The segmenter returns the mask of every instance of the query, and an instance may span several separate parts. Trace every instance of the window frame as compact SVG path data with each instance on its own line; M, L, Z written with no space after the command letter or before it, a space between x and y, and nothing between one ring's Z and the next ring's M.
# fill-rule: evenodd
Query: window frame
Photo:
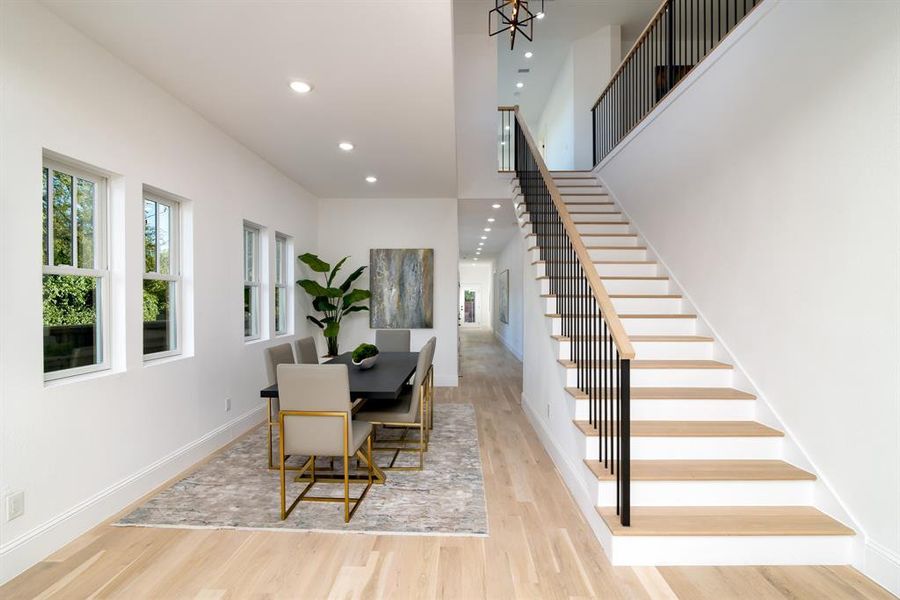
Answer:
M256 310L255 314L251 311L251 317L255 323L255 332L250 335L244 334L244 342L252 342L262 339L262 285L260 269L261 263L260 255L261 251L262 227L248 221L244 221L242 229L242 277L244 281L242 288L242 305L244 290L249 286L255 294L256 300L255 306ZM253 234L252 261L252 279L248 280L246 276L247 272L247 249L245 245L248 232ZM251 310L254 305L251 297Z
M145 188L142 193L141 200L141 217L143 222L145 203L149 200L169 208L170 214L169 249L169 274L159 273L160 262L159 241L158 210L157 209L155 271L146 271L146 254L142 252L143 271L141 288L143 293L143 281L150 280L167 281L175 286L175 290L173 294L174 304L172 321L175 332L174 339L175 349L147 354L143 353L143 318L141 330L142 354L144 362L177 356L183 354L182 297L182 286L183 270L181 264L181 209L180 202L157 192L152 191ZM145 230L142 230L141 240L144 240Z
M94 364L48 372L42 370L45 383L111 369L110 350L110 308L109 230L107 225L109 206L109 185L106 176L43 156L40 177L47 168L48 185L46 249L42 233L41 237L42 253L42 299L43 295L43 276L48 275L89 277L99 279L100 291L96 317L99 335L101 361ZM72 265L54 265L53 188L53 175L56 171L73 176ZM74 178L90 181L95 185L94 220L94 268L78 267L77 220L74 214L77 203L77 185ZM47 251L47 264L43 264L43 250ZM42 344L42 362L45 351Z
M275 274L273 278L273 306L274 324L273 329L275 337L291 335L293 330L293 315L291 310L292 304L292 287L288 283L292 275L288 258L292 254L290 236L276 231L275 238ZM284 330L278 330L278 323L277 298L281 289L285 290L282 310L284 314ZM282 247L280 252L278 247L280 243Z

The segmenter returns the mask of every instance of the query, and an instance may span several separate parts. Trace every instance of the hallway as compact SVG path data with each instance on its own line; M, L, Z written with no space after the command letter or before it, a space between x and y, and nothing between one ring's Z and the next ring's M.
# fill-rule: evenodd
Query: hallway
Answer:
M755 598L887 598L891 597L850 567L732 567L652 568L611 567L519 406L522 365L486 330L460 330L462 376L459 388L437 388L438 402L469 402L476 406L491 535L487 538L405 536L257 531L161 529L99 526L0 589L2 598L54 597L59 598L111 597L130 598L519 598Z

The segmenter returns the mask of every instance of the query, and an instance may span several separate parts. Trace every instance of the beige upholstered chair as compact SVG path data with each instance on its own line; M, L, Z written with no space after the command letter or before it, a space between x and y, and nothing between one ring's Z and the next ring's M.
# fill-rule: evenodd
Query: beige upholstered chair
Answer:
M410 352L410 330L376 330L376 335L375 344L381 352Z
M296 340L296 346L297 364L319 364L319 360L314 337L306 337Z
M270 384L277 383L277 367L282 364L295 364L295 359L291 344L285 343L267 348L268 370ZM268 465L270 469L274 469L273 446L273 437L272 433L273 427L277 426L279 407L279 398L269 398L268 401L267 431L268 453Z
M281 519L285 520L299 501L344 502L344 520L348 522L373 483L371 423L352 417L347 365L295 365L281 364L277 371L281 409L279 413L279 425L281 433L279 445L280 495ZM315 463L317 456L343 457L343 498L307 496L314 484L321 482L316 476ZM290 455L310 456L301 469L299 480L308 483L288 508L286 504L285 459ZM350 498L350 459L353 455L366 463L368 476L365 488L358 498ZM302 477L308 471L309 477Z
M420 351L413 386L402 394L397 400L388 404L373 402L363 406L357 413L357 418L365 420L377 426L378 425L404 428L404 433L394 446L388 440L374 448L377 450L394 450L394 454L388 466L381 469L410 470L421 470L424 465L424 455L428 447L428 432L426 410L433 385L433 376L432 365L436 340L433 336ZM399 452L414 452L419 454L419 465L411 467L394 467ZM419 429L419 439L408 440L405 435L412 429Z

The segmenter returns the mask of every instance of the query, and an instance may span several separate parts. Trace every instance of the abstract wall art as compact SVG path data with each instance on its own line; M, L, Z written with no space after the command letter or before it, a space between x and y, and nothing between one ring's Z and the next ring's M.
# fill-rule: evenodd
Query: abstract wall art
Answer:
M502 323L507 324L509 323L509 271L505 270L498 275L498 299L499 318Z
M427 329L433 327L434 249L370 249L370 289L372 294L370 302L370 327L374 329Z

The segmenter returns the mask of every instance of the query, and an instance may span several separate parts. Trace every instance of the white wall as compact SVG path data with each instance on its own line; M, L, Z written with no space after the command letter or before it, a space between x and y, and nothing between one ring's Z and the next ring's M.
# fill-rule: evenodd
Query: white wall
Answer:
M548 168L552 170L569 170L574 168L575 135L574 122L575 111L573 94L574 84L574 60L571 49L558 74L552 90L535 129L536 142Z
M25 515L0 525L0 581L7 579L264 418L258 391L266 382L264 351L270 342L244 344L242 324L242 219L266 225L273 249L275 229L292 236L299 247L316 247L317 202L299 186L36 3L6 2L2 4L2 106L0 140L0 272L0 467L2 492L25 491ZM113 370L79 380L44 385L42 369L41 258L41 161L44 148L111 172ZM142 360L142 187L145 183L188 199L193 225L187 250L192 259L185 285L193 290L193 343L182 358L148 366ZM305 330L299 311L295 321Z
M525 270L525 258L526 253L521 235L517 232L510 240L495 260L493 266L494 275L493 280L494 287L492 317L493 329L496 337L518 358L522 361L524 349L523 314L524 310L524 297L523 282ZM498 276L505 270L509 270L509 323L502 323L499 318L499 301Z
M620 151L601 165L600 176L774 410L861 527L866 540L865 573L900 593L900 169L900 4L877 2L767 2L759 22L729 49L686 80L686 88Z
M459 300L460 308L458 312L461 320L461 324L465 326L463 321L464 315L461 309L463 300L462 293L468 287L479 290L480 296L476 294L477 324L481 327L492 328L493 266L491 262L487 261L479 263L459 262L459 283L460 291Z
M434 248L434 329L412 329L411 346L418 350L432 335L437 337L435 361L435 386L456 386L458 382L457 357L458 240L457 217L457 201L453 199L346 200L328 199L319 201L318 250L322 259L332 263L344 256L351 256L344 268L348 273L359 266L369 264L369 250L377 248ZM374 330L369 328L368 313L350 314L343 323L339 339L342 351L351 350L360 343L374 341ZM368 290L368 268L355 285Z
M544 144L543 152L547 166L552 170L589 169L593 168L593 143L591 109L598 96L608 83L621 58L621 28L617 26L605 26L590 34L576 40L571 44L566 60L561 68L536 127L537 144Z

